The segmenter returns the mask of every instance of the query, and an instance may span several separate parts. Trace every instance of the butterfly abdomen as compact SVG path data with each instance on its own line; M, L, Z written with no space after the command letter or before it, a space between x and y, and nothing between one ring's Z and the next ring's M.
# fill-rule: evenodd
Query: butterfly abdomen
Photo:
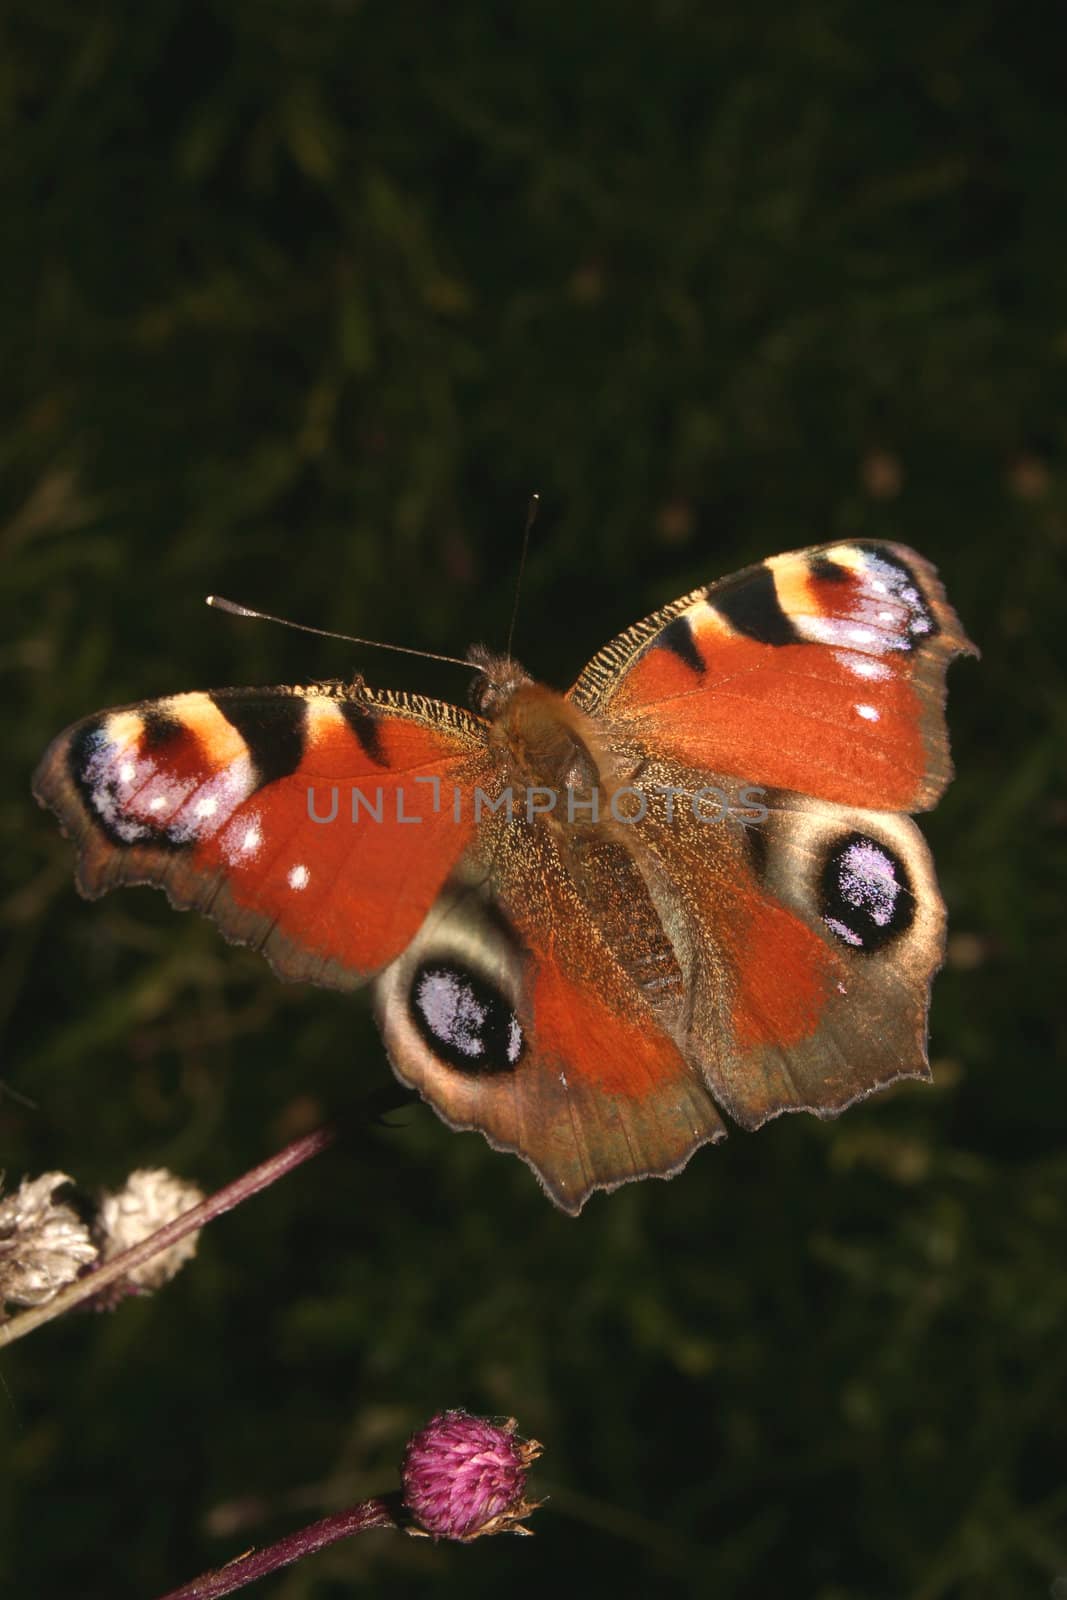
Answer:
M569 838L565 860L585 904L619 964L663 1022L680 1011L684 987L682 971L648 887L631 852L605 829L574 830Z

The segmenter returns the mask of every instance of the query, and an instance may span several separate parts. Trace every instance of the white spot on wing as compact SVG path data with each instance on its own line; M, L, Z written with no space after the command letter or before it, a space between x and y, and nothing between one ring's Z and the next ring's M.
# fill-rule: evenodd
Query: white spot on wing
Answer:
M444 1043L473 1059L483 1055L485 1048L481 1032L487 1017L486 1008L477 1000L469 985L456 974L442 969L435 969L424 974L418 985L416 1001L431 1032Z
M852 905L864 909L878 926L886 926L892 918L901 889L893 859L883 850L870 842L856 842L846 851L840 864L839 881L842 895Z
M252 794L255 786L255 778L250 758L244 754L195 787L195 796L175 819L170 831L175 842L187 842L212 837L227 823L234 813ZM226 834L227 859L232 863L235 858L232 852L241 850L240 834L229 828Z
M89 791L90 805L107 829L125 843L134 843L149 837L152 830L126 809L131 797L130 788L138 789L150 778L154 769L151 763L144 761L136 763L117 750L104 731L97 730L79 775Z
M258 813L246 813L242 816L234 817L221 835L220 843L223 856L231 866L247 865L258 854L263 842L261 819Z
M891 674L891 668L882 662L851 651L840 650L834 652L835 659L856 677L870 681L887 679Z
M855 948L863 948L867 920L877 928L889 927L897 913L898 903L903 889L893 857L871 840L857 839L846 848L835 863L837 890L843 904L841 918L829 914L824 917L827 926L845 943ZM852 926L848 908L854 908L859 926Z
M303 864L296 864L288 871L287 880L290 887L295 890L304 890L310 880L310 872L307 866Z
M868 704L856 704L854 708L861 718L870 721L875 722L880 719L880 713L876 708Z
M896 642L896 636L885 631L857 624L853 619L838 617L809 616L794 618L795 625L802 636L810 641L848 650L855 646L865 651L881 654L887 650L900 647Z

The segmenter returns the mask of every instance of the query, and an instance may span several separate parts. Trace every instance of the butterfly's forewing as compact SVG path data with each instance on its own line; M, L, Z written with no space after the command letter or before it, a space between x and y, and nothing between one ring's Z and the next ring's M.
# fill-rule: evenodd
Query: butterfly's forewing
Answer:
M470 806L456 819L447 800L451 785L468 786L486 776L483 724L458 708L413 696L278 688L183 694L105 713L74 725L52 743L34 777L34 794L54 811L79 848L78 887L92 898L119 884L145 883L163 887L177 908L194 907L211 916L231 940L261 948L281 976L345 988L357 986L389 963L409 943L474 831Z
M933 806L951 777L944 713L946 664L956 652L972 651L929 563L902 545L856 540L781 555L684 597L632 627L596 655L569 693L576 704L594 715L609 717L652 749L697 768L738 775L746 781L874 810L912 813Z

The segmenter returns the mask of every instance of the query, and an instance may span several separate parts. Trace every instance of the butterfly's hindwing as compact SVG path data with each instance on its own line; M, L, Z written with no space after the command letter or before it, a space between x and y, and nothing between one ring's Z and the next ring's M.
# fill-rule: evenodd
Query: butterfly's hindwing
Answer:
M659 994L628 967L628 949L619 950L619 919L581 891L590 881L573 875L547 826L500 821L485 833L463 879L455 880L438 900L412 944L375 985L377 1017L397 1075L424 1094L453 1128L480 1128L494 1145L523 1155L558 1206L576 1214L590 1193L647 1175L669 1176L680 1168L699 1145L723 1137L726 1131L700 1076L687 1064L650 996Z

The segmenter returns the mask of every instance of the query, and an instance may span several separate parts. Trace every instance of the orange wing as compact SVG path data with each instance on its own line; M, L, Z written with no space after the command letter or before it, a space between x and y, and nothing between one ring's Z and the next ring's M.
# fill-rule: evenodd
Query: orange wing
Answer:
M183 694L89 717L61 734L48 749L33 780L36 798L54 811L79 848L78 885L89 898L125 882L164 887L175 907L200 909L215 920L229 939L261 949L281 976L345 988L358 985L390 963L410 941L473 833L472 806L452 806L452 792L490 781L483 722L452 706L418 697L373 693L361 686L348 693L309 689L239 690Z
M578 862L565 843L540 821L529 827L499 817L483 829L463 868L448 885L410 946L376 983L376 1009L388 1052L399 1077L419 1090L453 1128L479 1128L494 1146L523 1156L557 1206L575 1215L593 1190L609 1190L634 1179L675 1174L699 1146L725 1137L725 1128L706 1086L672 1035L677 996L650 981L655 955L672 960L646 889L625 853L616 847L598 867ZM613 883L627 892L614 902L604 896Z
M944 713L946 664L957 652L973 652L930 564L902 545L857 540L781 555L684 597L627 630L588 663L569 695L585 711L611 720L621 732L665 756L753 784L794 791L841 804L886 811L916 812L934 805L951 777Z

